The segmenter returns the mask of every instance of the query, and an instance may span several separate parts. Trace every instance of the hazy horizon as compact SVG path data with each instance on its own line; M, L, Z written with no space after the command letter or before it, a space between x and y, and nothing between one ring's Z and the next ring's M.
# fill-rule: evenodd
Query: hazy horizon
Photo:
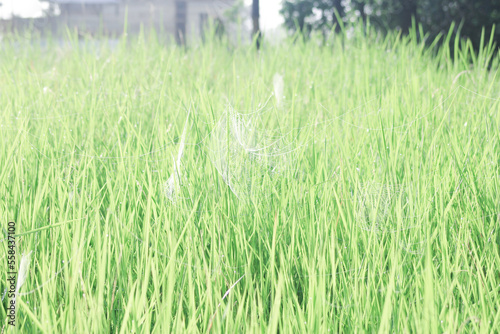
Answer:
M48 3L43 3L37 0L0 0L1 5L0 8L0 19L9 19L14 15L22 17L38 17L43 15L43 9L47 8ZM271 30L276 28L284 21L279 12L281 5L281 0L268 0L260 2L260 24L262 30ZM251 5L252 0L244 0L245 5Z

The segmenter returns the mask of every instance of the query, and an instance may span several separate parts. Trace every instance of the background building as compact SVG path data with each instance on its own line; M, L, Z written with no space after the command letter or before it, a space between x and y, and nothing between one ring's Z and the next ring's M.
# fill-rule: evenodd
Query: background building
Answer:
M153 29L161 34L166 33L175 37L178 42L183 42L192 37L202 37L204 31L207 27L210 20L218 22L222 25L225 20L224 13L234 5L235 0L42 0L48 4L44 17L32 19L14 17L3 24L4 28L20 30L30 27L43 31L50 31L55 34L64 32L68 29L72 31L77 30L79 34L102 34L110 36L118 36L124 32L131 33L137 33L142 29L146 31Z

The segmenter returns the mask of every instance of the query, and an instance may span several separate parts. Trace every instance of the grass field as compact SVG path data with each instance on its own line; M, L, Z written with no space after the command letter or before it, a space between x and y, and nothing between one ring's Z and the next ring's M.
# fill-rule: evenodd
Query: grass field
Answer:
M316 41L265 45L259 53L247 46L235 47L222 41L186 48L160 44L153 36L123 40L113 47L89 40L41 45L23 40L4 39L0 55L0 205L2 231L0 273L2 331L30 333L139 333L224 332L314 333L345 332L446 333L495 332L500 328L500 98L499 57L493 56L494 47L486 42L479 53L473 52L470 43L452 40L444 47L427 47L415 38L355 33L348 39L339 34L322 47ZM9 220L15 222L17 285L15 327L8 325L8 254L7 233Z

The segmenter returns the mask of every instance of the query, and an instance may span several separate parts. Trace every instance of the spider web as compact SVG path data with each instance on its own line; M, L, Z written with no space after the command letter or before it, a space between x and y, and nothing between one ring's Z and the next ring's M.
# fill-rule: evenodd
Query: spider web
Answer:
M357 200L358 208L356 215L358 223L363 230L375 232L389 232L394 230L398 227L389 221L388 216L400 196L402 196L402 202L407 201L407 199L404 195L404 186L400 184L388 184L369 182L359 185Z
M229 105L209 136L208 156L222 178L237 198L241 200L247 200L261 196L265 196L265 191L273 180L284 173L293 161L294 144L286 140L280 130L271 130L263 128L262 119L262 113L242 114L237 112Z

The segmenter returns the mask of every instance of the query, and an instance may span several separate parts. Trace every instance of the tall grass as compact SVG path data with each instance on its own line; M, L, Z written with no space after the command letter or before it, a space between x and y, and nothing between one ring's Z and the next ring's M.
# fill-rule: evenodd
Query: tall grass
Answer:
M476 54L469 42L456 40L428 49L415 35L382 37L373 32L333 36L325 46L299 39L276 46L265 45L261 51L217 41L186 48L160 44L154 36L123 40L112 47L105 41L71 39L65 44L3 39L0 56L0 162L0 202L2 227L10 220L17 222L18 265L22 255L33 251L16 299L17 317L15 329L2 320L3 329L27 333L176 332L313 332L492 332L500 328L500 233L499 60L488 43ZM281 150L279 174L275 172L271 138L286 141L291 149ZM7 288L7 252L0 252L0 294ZM235 194L226 179L231 172L232 181L251 185L253 191ZM225 178L211 158L221 146L227 153L217 155L228 166ZM258 115L258 127L233 120ZM266 145L259 145L258 132L267 130ZM5 320L8 298L3 297L0 315ZM255 151L239 154L232 147L251 147ZM241 129L245 143L236 142L235 135ZM282 75L282 88L273 85ZM165 189L171 177L175 186Z

